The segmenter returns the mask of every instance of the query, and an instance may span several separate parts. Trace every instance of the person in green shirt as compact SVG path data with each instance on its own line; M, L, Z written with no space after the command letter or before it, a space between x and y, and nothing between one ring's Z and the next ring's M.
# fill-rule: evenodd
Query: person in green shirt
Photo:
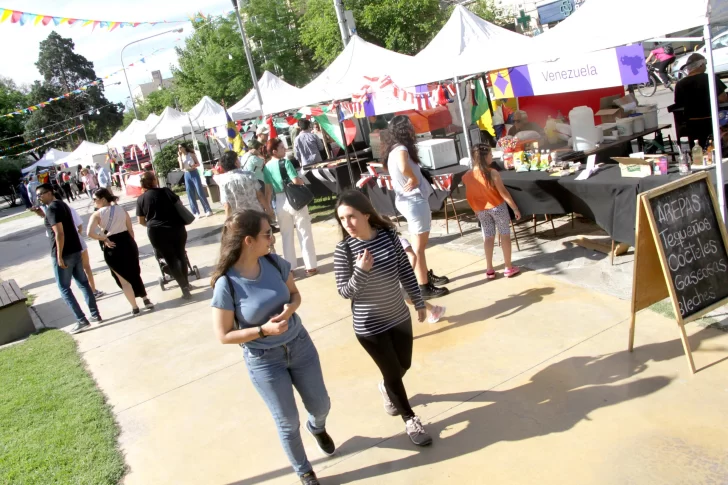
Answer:
M299 176L290 160L286 159L286 147L280 139L274 138L267 141L267 152L271 157L263 169L264 181L266 185L270 185L275 196L275 210L282 240L284 259L290 263L294 270L297 266L297 260L294 239L294 227L298 234L299 240L302 250L302 254L307 274L312 275L317 274L317 261L311 225L311 219L307 206L297 211L289 204L284 189L283 179L281 175L280 162L283 161L284 168L291 182L298 185L304 185L303 179Z

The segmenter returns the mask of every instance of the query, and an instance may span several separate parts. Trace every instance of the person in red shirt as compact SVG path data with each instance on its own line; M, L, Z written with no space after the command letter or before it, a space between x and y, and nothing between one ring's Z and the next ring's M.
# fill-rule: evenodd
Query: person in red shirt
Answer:
M654 65L658 72L660 78L666 88L670 88L670 81L667 74L667 67L674 61L675 57L673 47L668 45L657 48L651 51L645 63L649 65L654 57Z

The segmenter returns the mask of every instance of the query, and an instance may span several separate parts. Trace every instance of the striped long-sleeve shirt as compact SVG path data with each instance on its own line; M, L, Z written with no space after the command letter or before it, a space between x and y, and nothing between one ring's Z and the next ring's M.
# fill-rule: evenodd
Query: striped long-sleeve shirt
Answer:
M343 297L352 300L352 307L355 333L364 336L375 335L386 331L408 320L410 315L400 288L400 282L417 309L425 308L415 275L402 246L393 230L380 230L372 240L364 241L351 237L337 244L334 255L334 267L338 292ZM356 256L362 253L367 248L373 257L373 266L368 273L355 266Z

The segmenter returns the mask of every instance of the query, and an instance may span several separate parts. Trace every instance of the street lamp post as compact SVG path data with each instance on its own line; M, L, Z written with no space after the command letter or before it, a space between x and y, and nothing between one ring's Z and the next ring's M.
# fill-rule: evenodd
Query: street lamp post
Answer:
M253 61L249 46L247 41L246 34L240 14L237 0L231 0L235 10L236 17L239 27L245 52L252 80L260 106L262 113L263 107L263 102Z
M174 32L179 33L184 32L182 28L167 31L143 38L132 42L126 45L122 48L120 56L121 60L122 67L130 95L131 100L134 113L136 119L139 119L132 92L128 79L123 59L123 53L126 48L133 44L146 40L159 36L170 33Z

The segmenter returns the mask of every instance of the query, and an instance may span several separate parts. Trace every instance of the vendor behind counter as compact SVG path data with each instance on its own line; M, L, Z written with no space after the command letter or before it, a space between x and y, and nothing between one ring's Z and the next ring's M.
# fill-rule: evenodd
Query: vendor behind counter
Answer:
M513 119L513 126L509 129L508 134L510 136L516 136L520 132L529 131L537 132L540 136L544 136L544 130L538 124L528 121L528 116L526 112L522 110L518 110L514 112Z

